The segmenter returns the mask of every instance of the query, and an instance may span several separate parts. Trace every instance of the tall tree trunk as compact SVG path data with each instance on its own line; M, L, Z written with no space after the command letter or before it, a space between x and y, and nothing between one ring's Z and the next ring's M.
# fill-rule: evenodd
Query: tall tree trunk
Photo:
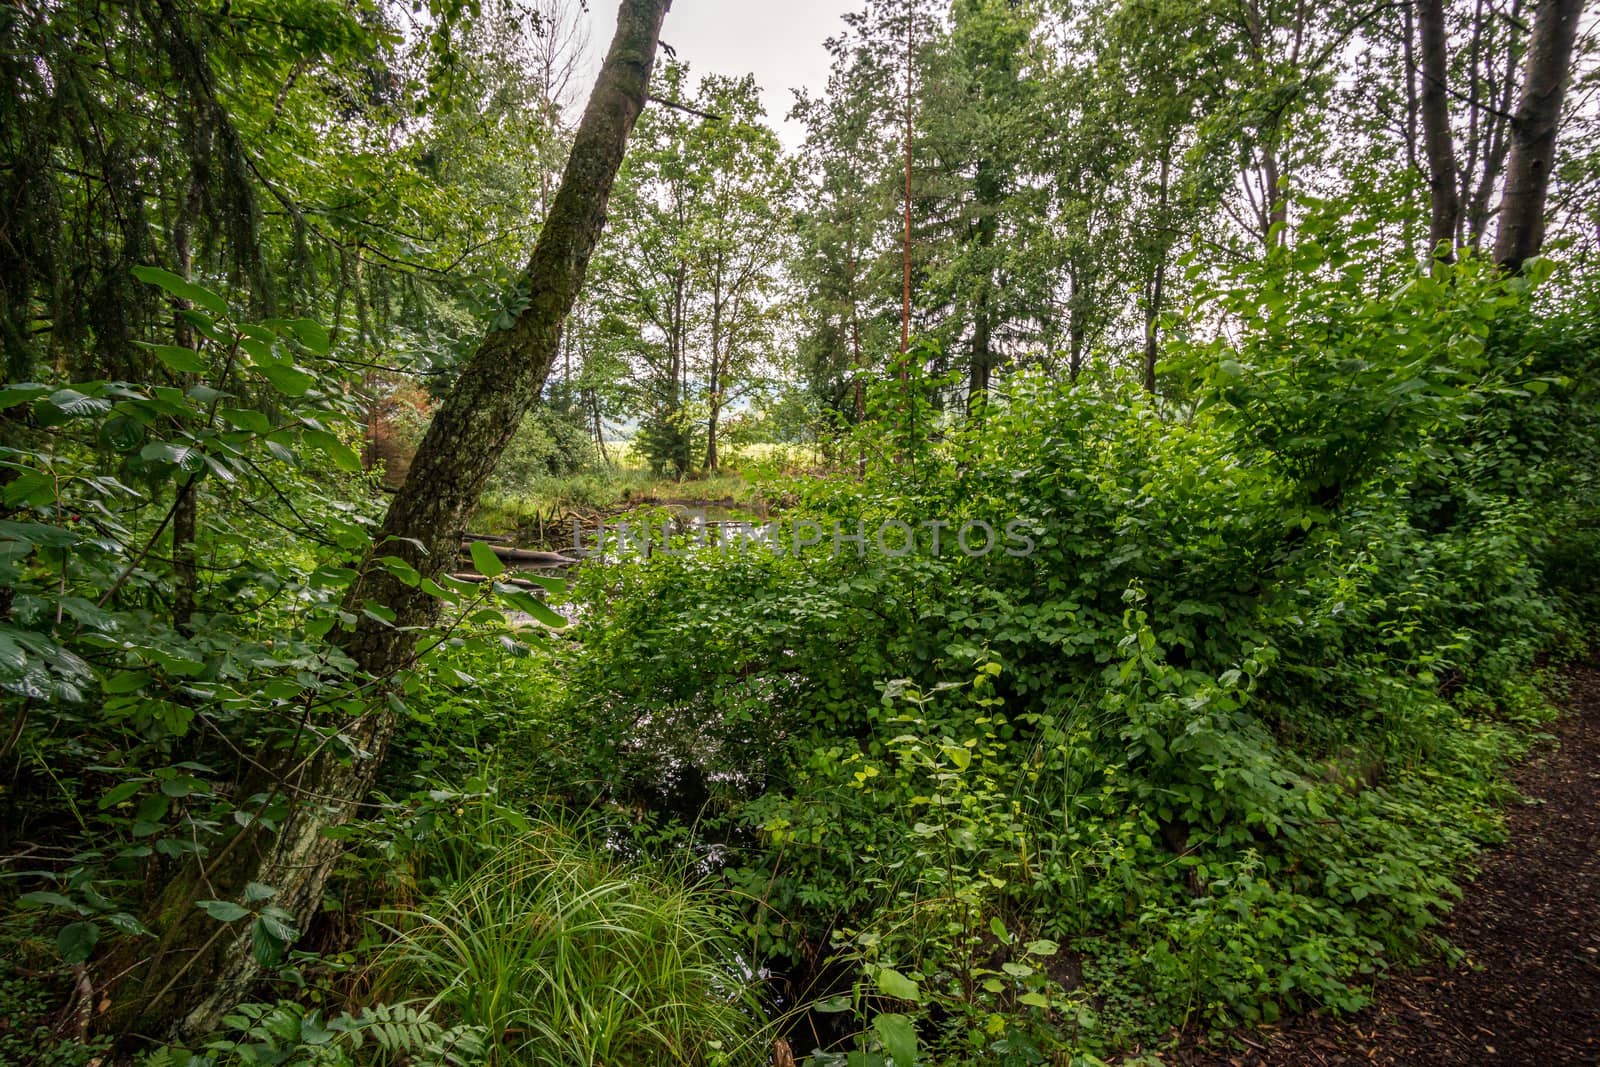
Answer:
M1430 243L1437 257L1447 262L1453 260L1460 210L1458 194L1454 142L1449 115L1447 33L1443 0L1417 0L1417 20L1422 67L1421 111L1424 147L1428 162L1430 195Z
M598 391L589 389L588 394L594 428L595 440L602 459L603 463L609 466L611 462L605 442L604 435L604 426Z
M968 398L968 417L981 417L989 389L992 363L992 328L989 304L990 300L989 288L986 283L979 294L974 316L974 327L971 347Z
M1069 284L1068 299L1069 373L1069 380L1076 384L1082 369L1084 339L1083 312L1079 290L1079 273L1077 265L1069 266L1068 277Z
M721 405L721 382L722 322L724 298L722 292L722 272L719 251L718 266L714 272L709 372L708 377L708 403L709 407L705 467L708 472L716 472L719 464L718 447L718 428Z
M190 475L180 487L175 501L172 527L174 586L172 617L174 628L187 633L195 608L198 589L196 546L198 519L198 475ZM192 267L192 239L204 192L198 174L192 174L175 226L173 238L174 256L179 276L188 282ZM173 343L178 347L192 350L195 346L194 329L182 313L190 308L188 300L179 300L174 318ZM183 387L188 390L190 383L184 375ZM226 388L225 383L219 383L217 388ZM210 137L202 135L208 143Z
M1166 263L1164 258L1157 266L1147 301L1143 360L1143 389L1153 397L1157 392L1157 381L1156 370L1159 359L1159 319L1163 297Z
M361 671L380 684L414 661L417 630L435 619L435 600L372 562L374 556L398 555L425 577L438 578L454 561L466 521L509 439L537 398L557 356L564 321L582 287L626 143L644 103L668 0L622 0L616 34L576 135L559 190L522 280L529 299L512 326L489 333L442 404L374 541L374 548L347 602L360 619L345 648ZM289 776L267 785L260 792L293 802L278 833L264 832L258 819L166 886L150 924L165 932L154 952L128 938L134 958L108 959L103 973L117 1005L103 1017L108 1028L128 1034L170 1033L183 1038L208 1031L260 976L246 924L219 924L193 906L197 898L238 899L250 881L274 888L272 903L293 913L302 928L315 914L341 846L324 832L349 821L374 780L398 719L378 700ZM360 609L371 603L394 614L393 626Z
M997 217L1002 197L998 174L993 164L986 159L980 159L977 164L974 185L979 216L977 226L977 241L980 270L980 287L974 312L974 327L970 357L971 363L969 378L968 416L980 416L987 399L994 364L993 343L993 311L994 273L990 260L998 228Z
M1571 71L1571 59L1583 0L1540 0L1529 44L1521 99L1512 127L1510 154L1500 212L1499 229L1494 253L1496 261L1507 271L1516 272L1543 247L1544 214L1562 106Z
M850 307L850 326L854 380L854 406L855 424L857 428L863 426L865 418L863 367L862 352L859 324L859 313L856 290L857 261L853 247L849 262L849 279L848 296ZM866 470L866 456L865 443L858 446L858 477L864 477Z
M1143 388L1151 397L1157 394L1156 370L1159 359L1159 321L1164 295L1165 273L1172 240L1168 236L1164 241L1151 283L1147 291L1144 352L1143 357ZM1161 159L1159 175L1159 203L1161 224L1165 228L1169 221L1167 217L1170 193L1170 169L1172 146L1170 133Z
M1267 228L1263 235L1264 246L1269 249L1285 242L1288 217L1288 200L1280 186L1283 177L1276 147L1270 138L1262 144L1263 178L1265 189Z
M904 105L904 140L905 164L903 210L903 299L901 353L902 357L909 351L909 332L911 311L912 275L911 249L912 237L913 118L914 9L908 2L906 36L906 75ZM907 378L903 360L900 373L902 385Z

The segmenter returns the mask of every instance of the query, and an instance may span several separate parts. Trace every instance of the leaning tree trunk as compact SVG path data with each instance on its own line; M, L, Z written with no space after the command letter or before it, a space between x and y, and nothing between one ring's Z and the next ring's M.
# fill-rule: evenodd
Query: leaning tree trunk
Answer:
M1499 228L1494 253L1496 262L1513 274L1541 250L1544 234L1544 215L1561 111L1571 71L1573 49L1583 0L1540 0L1530 40L1521 99L1512 126L1510 155L1500 210Z
M510 327L487 334L438 412L374 541L373 555L400 556L425 577L436 578L455 560L466 522L510 437L539 395L559 350L562 327L584 282L588 263L605 221L607 202L631 132L645 101L663 18L672 0L622 0L616 34L575 138L559 191L523 277L525 308ZM105 1026L115 1032L190 1037L208 1030L262 975L241 924L221 925L194 907L198 898L239 899L248 882L273 887L272 903L293 913L301 929L314 917L341 847L324 832L349 821L373 782L398 721L382 700L375 700L316 755L259 790L291 803L290 814L275 835L252 823L164 890L150 925L165 932L156 950L134 944L138 959L109 959L102 972L114 999ZM435 601L416 586L402 582L370 559L347 603L360 620L345 649L380 691L389 677L413 663L417 631L435 618ZM395 615L392 626L359 609L374 602Z
M1423 78L1420 107L1430 190L1430 241L1434 255L1446 262L1453 260L1460 214L1454 142L1449 115L1447 32L1443 0L1421 0L1417 6L1417 21Z

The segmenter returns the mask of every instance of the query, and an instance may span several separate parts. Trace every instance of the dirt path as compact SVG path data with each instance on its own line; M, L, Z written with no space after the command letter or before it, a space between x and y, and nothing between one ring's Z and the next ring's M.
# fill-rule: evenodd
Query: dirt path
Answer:
M1482 871L1442 930L1468 957L1455 969L1442 964L1383 982L1370 1009L1343 1021L1317 1015L1187 1048L1168 1058L1187 1067L1313 1067L1362 1064L1456 1067L1503 1064L1513 1067L1600 1066L1600 668L1590 667L1572 675L1569 712L1550 729L1561 741L1558 749L1543 748L1514 777L1530 802L1508 812L1509 843L1483 857Z

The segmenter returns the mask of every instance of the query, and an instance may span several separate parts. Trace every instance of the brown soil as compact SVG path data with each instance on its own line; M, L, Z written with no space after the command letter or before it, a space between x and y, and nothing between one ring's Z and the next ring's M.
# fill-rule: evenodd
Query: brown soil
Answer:
M1542 748L1513 776L1528 801L1508 811L1508 843L1482 858L1481 874L1442 925L1443 936L1467 955L1458 966L1443 963L1381 983L1368 1010L1343 1020L1314 1014L1273 1027L1193 1041L1168 1057L1187 1067L1312 1067L1363 1064L1415 1067L1600 1065L1600 769L1600 667L1572 674L1568 712L1551 728L1560 746Z

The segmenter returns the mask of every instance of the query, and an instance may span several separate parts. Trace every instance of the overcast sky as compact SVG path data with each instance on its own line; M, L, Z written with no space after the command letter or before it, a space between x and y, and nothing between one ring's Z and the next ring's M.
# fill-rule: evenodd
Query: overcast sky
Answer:
M675 0L666 17L662 37L697 76L708 73L739 76L752 72L762 89L768 119L791 150L803 141L803 129L784 121L794 98L790 89L803 87L818 93L826 84L830 60L822 42L842 29L841 15L862 5L860 0ZM618 0L589 0L589 57L582 86L577 92L580 108L616 27Z

